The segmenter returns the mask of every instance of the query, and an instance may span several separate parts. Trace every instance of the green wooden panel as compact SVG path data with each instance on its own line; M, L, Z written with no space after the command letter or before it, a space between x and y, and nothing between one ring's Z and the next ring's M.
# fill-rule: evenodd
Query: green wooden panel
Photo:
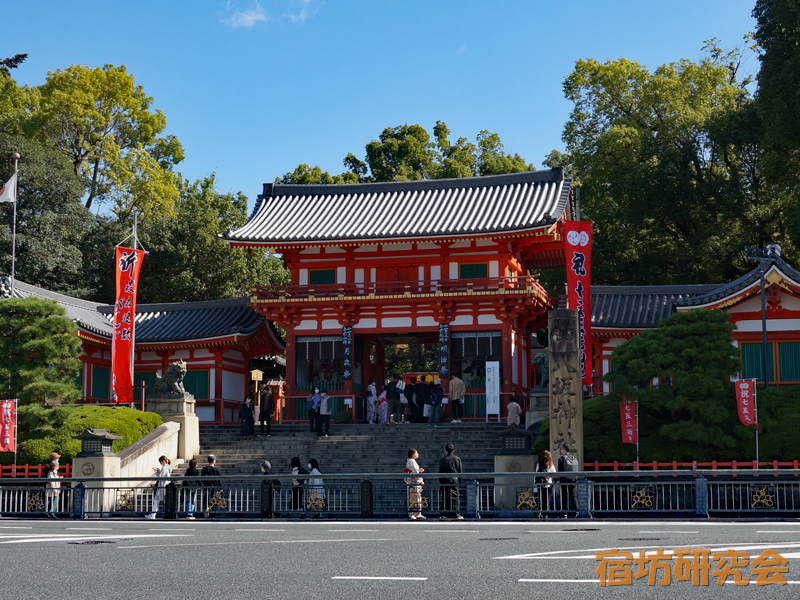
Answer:
M741 343L743 370L742 375L742 379L755 379L760 382L764 382L762 350L762 344L760 343ZM772 343L768 343L767 367L770 381L774 381L774 369L773 360Z
M155 382L156 372L152 371L143 372L135 371L134 376L134 386L139 386L143 381L146 386L146 392L145 396L146 398L152 395L153 391L153 386ZM139 400L141 391L139 389L135 389L134 394L135 400Z
M209 399L209 370L194 370L192 371L188 371L184 379L184 387L188 393L190 393L197 399Z
M92 369L92 383L91 396L95 398L104 399L109 399L110 395L110 368L101 366L94 365Z
M488 278L488 266L485 262L481 264L459 264L459 275L461 279L480 278Z
M309 273L309 285L326 284L336 284L336 269L327 269L325 270L311 270Z
M778 346L779 356L779 365L780 381L785 382L793 382L800 381L800 342L780 342Z

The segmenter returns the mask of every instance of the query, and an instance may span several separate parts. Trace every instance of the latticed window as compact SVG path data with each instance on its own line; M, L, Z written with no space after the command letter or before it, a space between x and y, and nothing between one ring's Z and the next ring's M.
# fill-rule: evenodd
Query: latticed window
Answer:
M192 370L187 372L184 378L183 384L186 391L191 394L197 399L209 399L209 370Z
M313 285L336 284L336 269L325 269L323 270L311 270L309 273L309 284Z
M477 264L459 264L459 277L462 279L469 279L488 278L488 265L485 263L481 263Z

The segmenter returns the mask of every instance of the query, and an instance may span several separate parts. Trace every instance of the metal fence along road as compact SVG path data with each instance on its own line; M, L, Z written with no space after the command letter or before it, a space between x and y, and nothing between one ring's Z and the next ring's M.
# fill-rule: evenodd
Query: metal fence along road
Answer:
M173 477L165 487L153 487L160 480L139 478L114 479L63 477L59 491L46 488L48 479L0 479L0 515L7 517L95 518L161 516L167 519L199 517L214 518L392 518L421 515L425 517L505 518L582 517L626 518L749 517L800 517L800 469L773 471L697 471L547 473L552 485L535 473L462 473L460 484L440 484L439 474L423 474L423 486L407 486L401 474L348 474L324 475L325 485L292 485L291 475L221 477L211 482L202 478Z

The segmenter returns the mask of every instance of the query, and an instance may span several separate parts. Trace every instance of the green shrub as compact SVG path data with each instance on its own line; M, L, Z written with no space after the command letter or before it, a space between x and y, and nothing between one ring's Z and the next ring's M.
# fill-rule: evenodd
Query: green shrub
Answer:
M334 422L337 424L345 424L350 423L352 419L352 415L348 410L344 409L337 413L334 418Z
M80 450L80 442L71 438L88 428L103 428L123 438L114 442L113 449L117 452L137 441L144 435L162 424L162 419L157 413L143 412L125 407L103 407L90 405L64 406L49 408L33 405L19 407L19 431L18 464L38 464L47 462L51 452L56 451L62 455L61 463L71 463L73 458ZM0 463L9 464L13 461L13 453L0 453Z

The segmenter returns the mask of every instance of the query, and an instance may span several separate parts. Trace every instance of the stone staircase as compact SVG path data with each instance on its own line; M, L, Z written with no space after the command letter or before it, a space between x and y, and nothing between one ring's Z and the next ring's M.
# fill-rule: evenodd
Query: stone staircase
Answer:
M317 458L322 473L399 473L404 469L408 448L413 447L420 452L419 465L429 472L436 472L445 444L454 443L457 455L462 459L464 472L492 472L494 468L494 455L501 453L502 439L495 434L505 428L505 424L478 422L457 424L443 423L438 429L421 424L381 425L354 424L338 425L332 423L329 437L318 437L310 431L307 424L273 425L271 438L257 438L247 441L241 439L238 425L200 425L201 454L197 456L200 468L204 465L208 454L217 456L217 466L224 475L247 475L260 473L259 465L264 460L269 460L276 474L290 474L290 461L293 456L299 456L304 467L309 458ZM185 469L185 465L177 465L177 469Z

